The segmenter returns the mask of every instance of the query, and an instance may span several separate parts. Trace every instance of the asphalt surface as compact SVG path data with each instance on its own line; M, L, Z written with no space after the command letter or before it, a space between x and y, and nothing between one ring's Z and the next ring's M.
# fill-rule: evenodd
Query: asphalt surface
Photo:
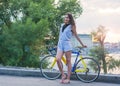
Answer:
M80 81L73 81L72 79L70 84L62 84L58 81L61 81L59 79L55 80L48 80L44 78L36 77L27 77L13 76L4 75L0 75L0 86L120 86L120 84L105 83L97 82L88 83L84 83Z

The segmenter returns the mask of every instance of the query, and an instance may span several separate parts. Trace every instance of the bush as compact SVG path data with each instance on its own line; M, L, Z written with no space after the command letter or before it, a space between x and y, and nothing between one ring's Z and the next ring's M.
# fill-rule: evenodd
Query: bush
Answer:
M42 43L45 35L48 31L48 25L49 25L47 20L44 20L46 19L39 21L36 25L34 22L33 23L31 19L26 19L28 20L24 23L20 22L14 23L10 26L12 27L8 29L9 28L4 27L2 34L0 36L0 48L1 46L0 53L0 63L4 65L17 66L22 66L27 67L25 66L32 67L38 67L39 65L39 56L40 44L42 47Z

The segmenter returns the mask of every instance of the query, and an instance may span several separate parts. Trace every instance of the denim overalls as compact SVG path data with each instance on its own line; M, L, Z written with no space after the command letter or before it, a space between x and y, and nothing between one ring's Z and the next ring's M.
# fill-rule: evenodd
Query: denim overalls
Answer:
M73 36L72 31L72 25L68 25L62 33L62 28L64 24L62 24L60 29L59 38L58 45L58 49L64 52L71 51L72 49L72 45L70 40L72 37Z

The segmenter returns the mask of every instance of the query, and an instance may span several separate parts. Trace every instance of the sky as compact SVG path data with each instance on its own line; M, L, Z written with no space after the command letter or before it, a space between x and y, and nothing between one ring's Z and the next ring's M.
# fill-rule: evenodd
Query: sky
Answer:
M79 33L83 33L87 34L91 33L93 30L97 30L95 29L100 25L105 26L106 29L108 29L107 35L105 41L108 42L120 42L120 0L79 0L82 2L80 2L83 9L83 12L81 16L74 21L76 21L77 31Z

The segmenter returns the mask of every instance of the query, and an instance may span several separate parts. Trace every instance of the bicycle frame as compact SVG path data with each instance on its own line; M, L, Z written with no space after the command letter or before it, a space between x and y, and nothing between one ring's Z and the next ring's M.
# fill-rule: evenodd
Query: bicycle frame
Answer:
M84 60L83 59L83 58L81 54L80 59L81 60L83 67L83 69L76 69L73 71L78 72L86 72L87 66Z
M71 72L85 72L87 67L87 66L84 60L83 59L82 53L81 55L80 52L72 52L73 54L77 54L74 64L72 68ZM83 67L82 69L76 69L76 66L79 61L80 59L81 60ZM79 60L77 59L79 58Z
M87 67L87 66L84 60L83 61L83 56L79 54L81 53L79 52L73 52L71 53L76 54L76 58L71 70L71 72L85 72ZM78 62L79 61L80 60L81 60L83 67L82 69L76 69L76 66ZM55 65L56 61L56 57L55 57L52 64L51 63L51 68ZM62 57L62 60L65 65L67 65L65 57ZM78 59L79 56L79 60Z

